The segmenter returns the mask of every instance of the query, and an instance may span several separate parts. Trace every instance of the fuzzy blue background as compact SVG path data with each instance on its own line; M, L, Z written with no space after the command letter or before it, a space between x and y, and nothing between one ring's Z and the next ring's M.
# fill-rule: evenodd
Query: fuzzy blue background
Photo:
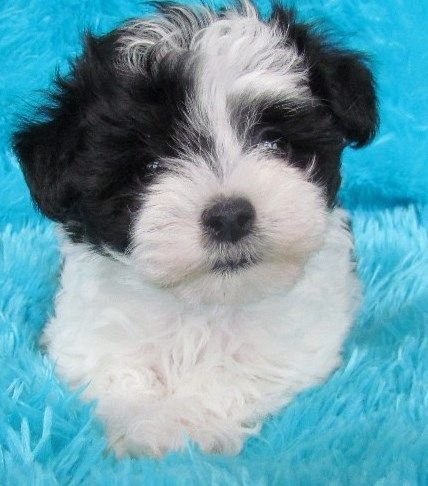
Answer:
M52 307L52 299L58 283L59 255L52 225L35 212L8 140L18 112L27 111L26 103L39 99L36 90L47 87L57 65L66 70L66 59L79 51L80 33L87 27L104 33L125 18L147 12L149 7L135 0L0 0L0 485L101 484L195 484L296 485L327 484L428 485L428 230L428 99L426 79L428 74L428 7L427 0L294 0L303 18L324 18L345 38L348 46L364 49L373 55L381 103L381 131L373 144L365 150L345 153L342 200L352 213L359 273L365 285L365 303L346 345L344 364L324 386L306 391L279 415L267 422L260 436L249 441L239 457L206 456L192 446L180 454L173 454L160 461L147 459L118 461L103 452L106 440L89 404L84 404L54 377L53 366L39 352L36 341ZM259 2L264 12L270 9L266 0Z

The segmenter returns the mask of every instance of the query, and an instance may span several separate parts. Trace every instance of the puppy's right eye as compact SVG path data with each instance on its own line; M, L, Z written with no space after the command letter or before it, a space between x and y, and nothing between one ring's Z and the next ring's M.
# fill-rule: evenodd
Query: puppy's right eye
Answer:
M152 173L156 172L159 167L160 167L160 162L157 160L153 160L155 161L149 162L146 166L147 170Z

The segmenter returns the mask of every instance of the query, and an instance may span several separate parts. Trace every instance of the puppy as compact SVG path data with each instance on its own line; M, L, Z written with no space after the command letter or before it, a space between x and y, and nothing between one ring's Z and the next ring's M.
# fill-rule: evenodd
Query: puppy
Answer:
M56 81L57 88L38 119L25 122L15 136L14 145L34 201L44 214L58 223L62 233L64 265L55 311L41 339L60 376L72 387L84 387L84 398L96 401L97 413L105 423L110 447L119 455L159 454L183 448L190 439L205 451L237 454L247 437L258 433L264 418L277 412L304 388L321 383L340 363L341 347L358 305L359 287L352 266L352 240L346 224L346 214L336 206L342 149L346 146L363 147L373 138L378 122L373 78L362 55L338 48L312 26L297 22L293 12L275 5L270 18L263 20L254 5L246 1L219 12L205 6L189 7L161 2L153 17L132 20L103 37L87 36L83 54L73 65L69 75Z

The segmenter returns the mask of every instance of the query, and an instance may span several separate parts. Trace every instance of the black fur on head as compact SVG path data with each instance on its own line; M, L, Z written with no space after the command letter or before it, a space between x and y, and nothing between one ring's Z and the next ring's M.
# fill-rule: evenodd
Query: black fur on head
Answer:
M179 66L166 65L159 67L155 79L149 71L143 74L128 76L115 67L115 46L117 34L113 33L102 37L86 36L84 54L74 63L69 76L56 78L56 91L51 95L52 104L39 110L40 120L26 121L14 137L14 145L33 198L40 210L52 220L62 223L73 240L87 242L101 249L105 245L122 252L128 246L131 216L139 207L142 193L154 177L153 164L160 157L173 155L173 137L182 116L179 109L189 82Z
M128 72L117 66L119 30L102 37L87 35L83 55L74 62L68 77L58 77L50 103L39 111L40 116L24 123L14 136L14 146L34 201L45 215L62 224L73 240L87 242L102 250L106 246L122 252L129 246L132 217L142 204L142 196L160 172L169 168L157 165L158 160L180 155L179 142L185 132L188 145L199 143L203 145L194 150L209 150L210 142L202 133L192 138L185 106L195 87L190 62L191 54L184 49L158 62L148 55L143 68L137 72ZM283 133L287 139L287 151L298 165L305 166L316 153L318 161L316 176L325 187L329 206L333 206L340 181L340 154L346 143L360 148L373 138L378 122L373 78L362 55L336 48L310 26L296 22L293 11L276 6L268 23L274 23L284 31L284 42L295 46L309 67L309 86L317 102L312 110L286 114L277 107L265 109L259 120L265 133L263 124ZM189 15L185 16L170 11L168 4L162 4L160 9L178 29L183 28L183 17L188 23L187 30L205 21L188 22ZM186 32L186 42L192 37Z

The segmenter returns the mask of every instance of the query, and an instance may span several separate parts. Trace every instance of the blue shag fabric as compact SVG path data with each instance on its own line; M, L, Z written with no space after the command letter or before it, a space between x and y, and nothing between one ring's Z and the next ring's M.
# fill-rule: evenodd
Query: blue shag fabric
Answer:
M149 459L119 461L103 452L106 443L101 424L94 418L93 407L83 403L54 377L54 365L46 360L37 348L37 339L50 311L58 280L60 259L52 225L35 212L8 140L17 114L26 110L26 102L36 102L39 89L47 86L57 65L66 70L66 59L79 51L80 33L87 28L103 33L125 18L147 12L149 7L136 0L1 0L0 11L0 484L187 484L294 484L327 484L428 485L428 167L426 159L428 141L426 76L428 72L427 42L428 10L425 0L295 0L303 18L325 18L346 37L348 45L372 52L379 85L382 127L373 145L362 151L345 153L342 201L352 213L359 273L366 289L363 309L346 344L344 364L325 385L304 392L279 415L267 422L260 436L249 441L239 457L206 456L193 446L158 461ZM269 10L267 0L259 2L264 12Z

